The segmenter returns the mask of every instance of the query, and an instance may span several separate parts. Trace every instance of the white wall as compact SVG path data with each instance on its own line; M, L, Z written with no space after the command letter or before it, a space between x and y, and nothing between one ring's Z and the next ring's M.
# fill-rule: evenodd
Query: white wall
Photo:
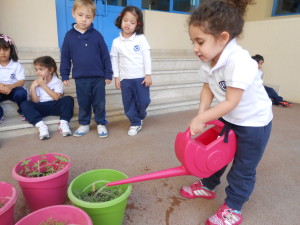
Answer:
M55 0L0 0L0 32L4 33L13 38L18 48L28 47L37 48L41 47L54 48L58 48L57 28L56 17Z
M264 56L265 62L263 66L265 75L264 79L265 83L272 84L280 86L279 93L281 95L289 101L300 103L300 74L299 70L300 60L300 17L296 18L263 20L265 21L247 22L245 25L243 37L239 42L245 49L249 50L251 55L260 54Z

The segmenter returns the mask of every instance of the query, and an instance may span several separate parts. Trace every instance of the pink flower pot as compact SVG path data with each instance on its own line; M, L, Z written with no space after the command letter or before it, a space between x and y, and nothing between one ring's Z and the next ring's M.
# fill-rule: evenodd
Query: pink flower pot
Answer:
M14 223L14 206L17 199L17 192L15 188L11 184L4 182L0 182L0 199L1 203L4 203L4 206L0 208L0 224L3 225L13 225Z
M21 188L26 201L31 211L34 211L44 207L63 204L65 202L68 184L69 171L71 167L71 161L69 157L65 155L58 153L47 153L43 155L47 158L48 162L52 162L56 160L55 155L61 156L68 159L68 162L65 163L65 167L61 170L56 173L47 176L39 177L29 177L21 176L20 172L23 168L20 164L25 160L31 160L28 166L31 166L41 159L41 155L32 156L19 162L12 170L12 175L18 182Z
M56 206L52 206L40 209L26 216L16 223L15 225L36 225L46 221L50 219L61 222L63 222L67 225L71 224L75 225L93 225L93 224L88 214L79 208L73 206L67 205L54 205Z

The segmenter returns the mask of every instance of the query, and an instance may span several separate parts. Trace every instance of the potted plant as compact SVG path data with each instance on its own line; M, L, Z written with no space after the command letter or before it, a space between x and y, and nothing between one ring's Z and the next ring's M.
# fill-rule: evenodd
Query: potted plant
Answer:
M60 153L46 153L41 155L36 155L25 159L16 164L12 170L12 175L18 182L21 188L26 201L31 211L34 211L41 208L54 205L59 205L65 202L68 183L69 171L71 167L71 161L69 157Z
M31 213L24 217L15 224L16 225L26 225L30 224L35 225L68 225L72 224L85 225L93 225L93 224L88 214L79 208L73 206L67 205L54 205L56 206L51 206L40 209Z
M110 182L128 178L128 176L121 172L115 170L107 169L98 169L90 171L84 173L75 178L70 184L68 190L68 196L71 201L74 205L79 207L89 214L94 224L117 225L121 225L123 221L125 210L127 204L127 200L132 190L132 186L128 184L112 187L107 187L106 184Z
M13 185L10 184L5 182L0 182L0 224L3 225L13 225L14 223L14 206L17 199L17 192Z

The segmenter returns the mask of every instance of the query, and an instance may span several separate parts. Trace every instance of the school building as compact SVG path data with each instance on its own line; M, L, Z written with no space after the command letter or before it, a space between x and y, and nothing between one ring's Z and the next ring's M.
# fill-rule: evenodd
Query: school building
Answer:
M187 31L187 23L190 9L201 4L201 0L94 0L97 6L96 17L93 24L103 35L110 49L112 39L118 36L119 31L114 25L114 21L124 7L128 5L133 5L142 9L144 14L145 34L152 48L153 66L153 85L151 91L152 105L149 109L149 114L162 113L187 109L197 108L199 101L199 94L201 87L197 78L197 71L199 63L194 55ZM243 36L237 41L252 54L261 54L265 57L264 72L264 82L273 87L287 100L294 103L300 103L300 78L299 71L300 47L299 43L300 37L300 1L288 0L257 0L256 4L248 7ZM47 55L54 57L59 65L60 51L65 32L70 29L73 21L71 14L72 6L75 0L0 0L0 33L4 33L13 38L18 50L20 61L24 66L29 83L34 79L34 73L31 61L38 56ZM116 118L122 115L122 105L118 91L114 89L113 82L108 89L107 94L115 96L108 100L108 116ZM76 98L74 90L68 91Z

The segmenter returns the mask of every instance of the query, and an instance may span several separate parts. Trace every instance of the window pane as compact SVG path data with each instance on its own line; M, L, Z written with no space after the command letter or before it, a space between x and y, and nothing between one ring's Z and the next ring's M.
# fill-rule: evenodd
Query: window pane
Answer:
M278 0L273 4L277 4L275 6L275 15L295 14L299 14L300 12L300 0Z
M152 10L169 11L170 7L170 0L142 0L142 8L151 10L152 8Z
M199 1L197 0L174 0L174 3L173 10L176 11L189 12L197 6Z
M107 4L109 5L122 6L126 6L127 4L127 0L107 0Z

